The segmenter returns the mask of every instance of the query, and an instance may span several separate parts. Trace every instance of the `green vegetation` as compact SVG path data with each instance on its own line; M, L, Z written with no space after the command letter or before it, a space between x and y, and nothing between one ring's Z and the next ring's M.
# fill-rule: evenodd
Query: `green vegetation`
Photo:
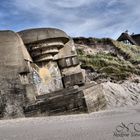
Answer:
M140 63L140 46L131 45L127 45L123 43L115 41L112 40L112 42L114 46L115 48L116 46L116 50L117 48L121 55L122 54L125 58L126 59L132 62L133 63Z
M140 70L137 66L138 63L140 63L140 47L138 46L130 45L126 45L122 43L109 39L102 39L104 40L98 39L100 40L96 40L99 43L106 44L114 47L115 51L114 53L109 52L107 53L103 51L92 55L86 55L82 49L77 51L80 59L82 68L89 68L89 67L99 73L103 73L107 75L108 77L116 79L121 80L125 79L133 73L133 74L137 74L140 75ZM95 39L93 39L94 43L95 41ZM104 45L103 47L105 47Z

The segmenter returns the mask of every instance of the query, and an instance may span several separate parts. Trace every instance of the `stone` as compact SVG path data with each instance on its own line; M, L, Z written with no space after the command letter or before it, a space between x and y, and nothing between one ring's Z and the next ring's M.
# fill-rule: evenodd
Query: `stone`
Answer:
M21 31L17 33L10 31L0 31L0 82L0 117L18 117L26 115L27 112L31 112L35 109L36 115L38 112L43 113L44 109L46 113L52 114L63 112L74 112L73 110L86 112L86 106L82 90L79 90L79 86L84 85L84 77L82 72L73 40L63 31L58 29L52 28L37 28L35 29L29 29ZM38 96L42 98L43 94L47 98L38 100ZM73 88L77 86L77 89ZM49 113L53 111L54 113Z
M20 114L23 114L22 106L25 104L26 100L26 88L24 87L20 78L20 76L22 73L27 74L31 71L30 70L28 66L28 61L32 61L21 39L18 34L12 31L0 31L0 92L1 102L0 107L3 111L1 112L3 117L17 117L22 115ZM24 51L25 53L22 52Z
M37 29L32 29L24 30L17 33L21 36L22 40L23 39L24 43L30 54L36 67L34 67L35 72L36 72L40 79L40 83L39 81L36 85L39 95L43 94L48 93L66 88L70 86L79 85L83 84L84 82L76 51L73 40L63 31L58 29L52 28L35 28ZM76 80L78 76L79 82L78 80L74 82L73 82L73 75L76 75ZM72 78L66 78L68 77L72 77ZM67 84L67 83L71 83L72 84Z

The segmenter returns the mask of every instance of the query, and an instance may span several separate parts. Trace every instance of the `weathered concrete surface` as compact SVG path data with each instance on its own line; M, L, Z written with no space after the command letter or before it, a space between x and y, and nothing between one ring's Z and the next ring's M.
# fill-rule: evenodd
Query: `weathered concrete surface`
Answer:
M36 80L37 78L40 80L35 83L37 88L38 94L44 94L49 93L54 91L59 90L63 88L61 72L58 66L57 62L53 61L54 59L54 55L58 54L60 49L63 48L65 43L68 42L69 38L66 33L58 29L52 28L38 28L34 29L30 29L22 31L21 30L18 34L20 35L30 54L33 59L34 63L36 64L38 68L37 69L34 67L38 77L33 76L35 77Z
M63 89L62 79L61 74L61 72L56 62L55 61L53 62L49 62L45 64L47 65L43 65L45 66L39 68L38 71L37 71L40 77L40 81L36 82L35 85L36 86L38 90L38 94L45 94L50 93L54 91L56 91L62 89Z
M63 41L65 44L69 39L69 38L67 34L61 30L53 28L37 28L33 29L29 29L18 32L18 33L21 37L22 38L24 43L27 44L36 42L48 39L59 39Z
M25 116L29 117L36 116L45 116L58 115L83 113L87 113L87 107L85 101L83 92L77 88L71 88L67 89L64 89L57 91L42 95L37 96L36 99L37 99L35 103L31 104L27 104L26 108L24 108L24 110Z
M101 110L104 110L106 108L106 104L107 104L103 90L103 89L102 85L94 85L91 87L87 88L83 90L86 103L87 104L88 112L93 112Z
M69 41L69 38L67 34L61 30L53 28L35 28L37 29L31 29L25 30L18 32L18 33L21 37L29 52L35 63L39 63L53 60L54 59L53 56L58 53L60 48L63 48L65 43Z
M77 58L77 53L74 42L73 42L72 38L68 38L70 39L59 52L58 54L54 56L54 59L58 61L58 64L61 70L62 75L63 79L64 86L67 87L73 86L76 85L80 85L84 83L84 79L80 65L78 57Z
M72 38L69 37L69 41L66 43L64 47L60 49L58 54L54 56L55 61L56 60L59 59L73 56L77 56L77 54L74 42L73 42Z
M58 29L52 28L37 28L35 29L31 29L25 30L18 32L27 48L32 58L34 63L38 66L38 69L35 69L39 76L42 82L38 82L36 86L38 90L38 93L41 94L50 93L50 92L59 90L65 87L66 88L70 86L79 85L83 84L84 82L83 77L79 63L78 59L77 54L73 40L64 32Z
M107 82L100 84L95 85L89 88L87 88L83 90L87 106L89 112L92 112L101 110L105 110L117 108L121 107L132 106L139 104L140 104L140 83L137 83L125 81L124 83L120 84L115 83Z
M139 106L131 109L125 108L127 109L123 109L108 111L100 112L96 113L81 115L62 116L56 117L49 117L31 118L27 118L12 120L1 120L0 123L0 139L3 140L139 140L140 138L140 132L136 132L134 129L134 125L137 123L140 123L140 108ZM128 138L126 135L126 137L122 135L124 137L114 136L116 129L120 124L121 125L123 129L120 133L129 134ZM125 127L129 125L129 129L127 129L120 123L124 123ZM138 134L135 136L131 136L131 132ZM136 125L137 129L140 129L139 125ZM129 123L133 123L132 125Z
M0 62L1 68L0 72L4 74L4 75L9 77L10 76L14 76L12 75L11 75L11 71L9 71L9 68L13 69L13 71L15 71L19 73L26 72L28 71L28 68L26 64L25 63L24 59L28 59L29 57L28 53L27 52L24 56L23 54L23 50L25 50L24 45L21 39L18 35L19 34L17 34L12 31L0 31ZM9 75L7 74L10 73Z
M22 73L27 73L30 71L28 66L24 59L31 59L26 51L25 55L23 54L23 50L27 50L26 49L21 39L18 34L17 34L12 31L0 31L0 116L8 117L12 116L14 117L21 116L22 114L22 107L24 104L26 100L25 97L25 92L26 94L25 87L22 85L19 74L20 75Z

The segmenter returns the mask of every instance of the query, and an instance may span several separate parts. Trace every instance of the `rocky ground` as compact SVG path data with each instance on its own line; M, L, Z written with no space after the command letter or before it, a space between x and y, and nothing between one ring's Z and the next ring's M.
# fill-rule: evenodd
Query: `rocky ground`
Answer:
M93 98L91 97L94 102L96 103L94 111L110 109L118 107L132 106L140 103L140 48L139 46L129 45L123 44L123 43L106 38L102 39L90 38L74 38L74 40L77 50L81 65L82 68L85 69L86 77L86 81L90 83L93 82L98 85L94 88L91 90L95 93L100 92L100 94L92 94Z

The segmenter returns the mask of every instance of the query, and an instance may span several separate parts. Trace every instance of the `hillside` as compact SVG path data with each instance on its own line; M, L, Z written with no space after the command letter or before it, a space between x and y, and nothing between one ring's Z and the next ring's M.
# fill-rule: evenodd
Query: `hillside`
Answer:
M110 39L106 38L102 39L90 38L74 38L74 40L82 68L85 69L86 77L86 81L90 83L91 82L95 83L95 86L88 90L86 92L85 97L87 93L88 97L89 95L88 101L91 111L97 111L102 110L113 109L119 107L128 107L140 104L140 50L140 46L128 45L126 45L117 41Z
M122 43L108 38L99 39L93 38L74 38L74 40L77 50L79 58L81 62L81 67L86 70L87 74L89 74L89 78L95 81L96 81L100 79L108 78L111 80L116 82L121 80L125 80L133 76L139 76L140 74L140 46L128 45Z

